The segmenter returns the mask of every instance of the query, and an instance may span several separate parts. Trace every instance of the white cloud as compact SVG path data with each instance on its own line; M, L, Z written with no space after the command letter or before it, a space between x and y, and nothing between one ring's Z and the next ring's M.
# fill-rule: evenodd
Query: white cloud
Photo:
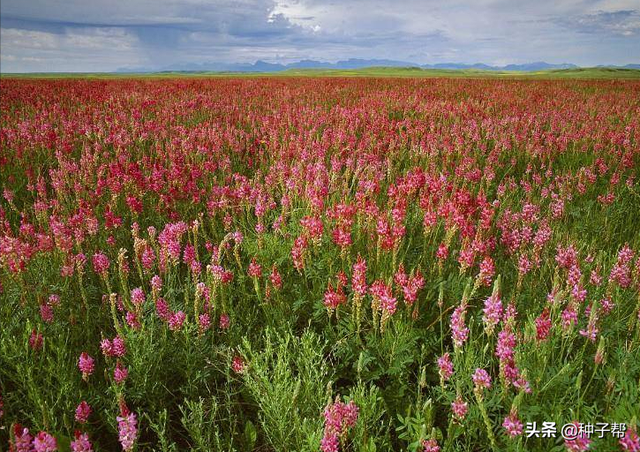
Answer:
M0 60L2 71L7 72L52 70L53 71L105 71L114 70L114 65L127 65L131 60L144 61L137 49L137 38L122 28L75 28L66 30L62 33L57 33L9 28L0 28L0 43L2 50Z

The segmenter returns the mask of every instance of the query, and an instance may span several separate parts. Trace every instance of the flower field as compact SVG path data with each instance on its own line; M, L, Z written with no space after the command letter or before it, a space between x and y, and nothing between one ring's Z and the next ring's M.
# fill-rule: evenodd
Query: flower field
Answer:
M616 80L325 78L2 79L0 80L0 450L23 451L425 451L640 451L640 82Z

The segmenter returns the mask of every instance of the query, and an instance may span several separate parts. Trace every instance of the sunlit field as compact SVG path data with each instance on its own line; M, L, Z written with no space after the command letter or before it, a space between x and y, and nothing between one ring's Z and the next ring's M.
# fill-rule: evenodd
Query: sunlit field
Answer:
M0 450L25 451L364 451L640 451L640 81L615 79L288 77L54 79L2 78L0 88Z

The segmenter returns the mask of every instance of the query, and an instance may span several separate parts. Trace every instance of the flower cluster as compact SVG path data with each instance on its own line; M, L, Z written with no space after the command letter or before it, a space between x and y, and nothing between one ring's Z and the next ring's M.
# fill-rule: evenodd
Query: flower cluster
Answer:
M349 429L356 424L358 417L358 408L353 401L344 403L336 399L336 401L330 404L325 408L324 413L325 424L324 429L324 435L321 442L321 450L324 452L338 452L340 441L345 439Z

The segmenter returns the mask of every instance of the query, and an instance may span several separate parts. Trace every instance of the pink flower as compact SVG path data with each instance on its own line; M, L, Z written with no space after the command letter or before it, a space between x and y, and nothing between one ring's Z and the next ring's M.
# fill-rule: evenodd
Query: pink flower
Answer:
M323 413L325 420L324 436L329 437L333 436L340 437L344 437L349 429L355 425L357 421L359 410L353 401L346 403L336 400L336 402L328 404Z
M181 311L177 311L170 316L169 321L168 320L170 330L175 331L177 331L181 329L186 318L186 317L185 313Z
M113 356L118 357L123 357L126 353L126 348L124 340L121 337L117 336L112 340L112 350Z
M75 414L75 420L83 425L87 421L92 411L91 407L87 402L83 400L76 409Z
M564 330L568 329L573 325L577 324L578 316L574 306L570 303L563 311L561 315L562 322L562 326Z
M330 282L329 285L324 295L324 304L326 308L330 311L337 309L341 305L346 303L346 297L341 289L343 288L335 289L332 286Z
M491 378L485 369L477 368L475 372L472 377L475 386L475 390L480 392L484 389L491 389Z
M127 311L125 318L127 325L132 328L132 329L137 330L141 327L141 325L135 312Z
M514 334L507 329L503 329L498 335L498 340L496 346L496 350L495 355L499 358L501 362L508 362L513 361L514 356L515 352L514 350L516 345L516 338Z
M105 254L101 253L97 253L93 255L93 267L95 272L105 277L110 265L110 262L108 258Z
M523 430L523 425L519 418L516 410L512 409L509 416L505 417L504 421L502 425L505 429L508 435L512 438L514 438L522 434Z
M423 439L421 443L422 448L422 452L440 452L440 448L438 444L436 439L432 438L428 440L424 439Z
M627 451L636 452L640 452L640 438L634 429L631 428L626 431L624 438L620 439L619 443L623 451Z
M131 290L131 300L134 305L138 307L142 305L143 304L145 300L145 296L144 291L140 288L139 287Z
M371 286L369 290L373 297L377 299L383 311L390 315L394 314L396 310L397 302L396 298L392 296L392 289L381 280L376 280Z
M114 370L114 379L117 384L121 384L127 379L128 375L128 369L125 367L118 361Z
M59 306L60 304L60 296L56 294L51 294L48 299L48 302L50 306Z
M454 311L451 317L451 323L450 321L452 339L456 348L462 347L466 341L468 337L469 330L466 326L465 321L465 313L466 307L464 304L460 304Z
M465 418L468 411L468 404L464 401L459 394L453 403L452 401L451 408L455 419L459 421L463 420Z
M518 260L518 269L519 275L523 276L527 274L532 268L532 264L529 258L525 254L521 254Z
M272 271L269 277L272 285L273 285L275 289L280 289L282 286L282 278L276 266L274 265L273 264Z
M495 273L495 266L493 260L490 256L486 256L480 264L480 272L478 277L482 285L486 286L490 285L493 277Z
M230 324L230 319L228 314L224 313L220 315L219 322L219 327L221 330L225 330L229 328Z
M437 253L436 251L436 256L439 261L443 261L446 260L449 254L448 246L444 243L441 243L438 248Z
M33 440L33 447L35 452L53 452L57 451L57 443L54 437L47 433L48 432L40 431Z
M302 271L304 268L304 256L308 245L306 237L303 235L295 239L291 252L293 262L295 270Z
M593 343L596 341L599 330L597 326L598 317L595 313L594 315L590 315L589 321L585 330L579 330L579 334L589 339Z
M501 299L497 293L495 293L485 300L482 319L485 324L485 328L487 332L491 333L495 327L501 320L503 311Z
M580 424L577 422L573 422L577 436L573 439L565 439L565 446L568 451L573 452L583 452L589 449L591 441L584 433L580 432Z
M78 362L78 366L83 375L83 379L87 380L87 379L94 371L95 366L94 365L94 359L84 351L80 356Z
M42 346L43 342L43 338L42 334L41 334L34 329L33 329L30 336L29 341L29 345L34 351L38 351Z
M556 255L555 260L562 268L569 269L577 264L577 260L578 256L576 251L573 245L569 245L567 248L563 248L560 246L558 246Z
M320 445L322 452L339 452L339 441L337 435L327 435L325 434L322 439Z
M262 273L262 269L261 265L257 263L255 256L251 261L249 266L248 273L249 277L257 278L261 277Z
M234 372L238 373L242 373L245 371L246 365L242 357L241 357L237 355L233 357L232 364L232 368Z
M549 336L552 325L549 312L549 309L545 307L542 312L540 316L536 318L535 322L536 330L536 339L539 341L545 341Z
M137 421L135 413L129 413L128 415L118 416L116 419L118 423L119 435L119 440L122 446L123 450L127 452L132 450L135 442L137 438Z
M160 292L162 288L163 283L161 278L157 275L154 275L151 279L151 284L152 290L156 292Z
M93 452L92 445L88 438L88 434L84 433L76 432L75 435L75 440L70 443L70 445L72 452Z
M15 426L14 440L14 444L17 452L31 452L32 450L33 437L29 434L29 429L23 428L19 425Z
M362 297L366 294L367 290L366 276L367 266L366 262L359 254L356 262L353 266L352 279L352 288L355 294Z
M48 304L41 304L40 307L40 313L42 320L46 323L52 323L54 319L54 315L52 306Z
M110 340L106 338L102 340L100 344L101 350L104 356L107 357L113 356L113 346Z
M321 239L323 232L323 224L321 219L317 217L305 216L300 221L301 225L305 228L305 230L311 239Z
M453 364L451 360L448 352L443 355L439 357L437 361L439 369L439 374L443 381L447 381L453 373Z
M166 301L162 298L158 298L156 302L156 312L159 318L165 321L168 321L171 315L171 313L168 305Z
M145 270L151 270L154 264L156 256L153 248L149 246L145 246L140 259Z
M209 329L211 325L211 321L210 317L208 313L204 313L199 315L198 319L198 323L199 329L201 332L205 331Z
M405 283L401 285L403 291L403 295L406 303L410 306L417 300L417 295L419 291L424 285L424 278L419 270L413 275L414 276L409 277Z

